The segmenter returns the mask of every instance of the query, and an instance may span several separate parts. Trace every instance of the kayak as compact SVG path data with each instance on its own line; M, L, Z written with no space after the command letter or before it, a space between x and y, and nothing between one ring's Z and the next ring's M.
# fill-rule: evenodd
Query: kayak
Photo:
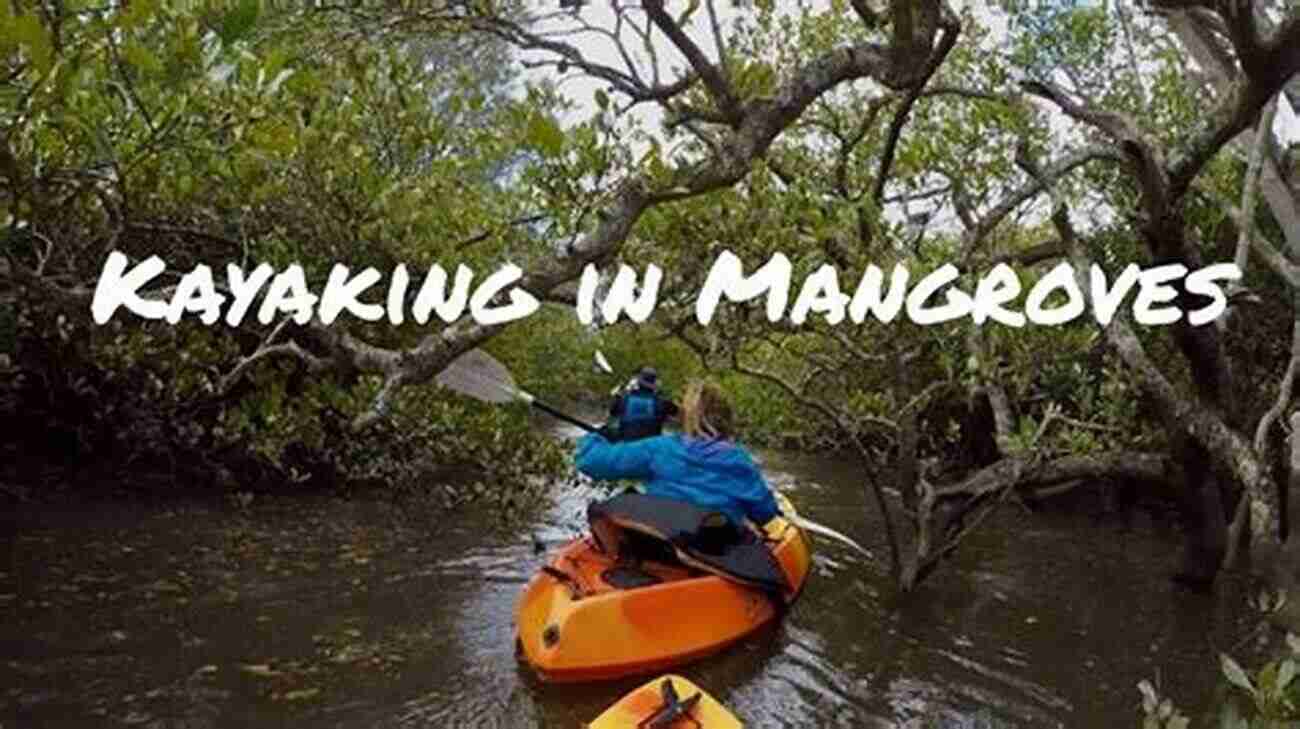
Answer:
M773 569L783 575L785 584L778 597L773 592L701 570L699 564L644 561L637 565L630 580L627 569L603 551L591 534L564 545L527 584L515 610L516 648L542 681L567 682L608 680L659 671L718 653L772 621L799 597L810 570L811 554L808 538L794 522L795 508L783 494L775 495L783 513L762 526Z
M683 729L690 726L699 729L743 729L743 724L721 704L688 680L676 675L666 675L651 681L629 693L584 727L584 729Z

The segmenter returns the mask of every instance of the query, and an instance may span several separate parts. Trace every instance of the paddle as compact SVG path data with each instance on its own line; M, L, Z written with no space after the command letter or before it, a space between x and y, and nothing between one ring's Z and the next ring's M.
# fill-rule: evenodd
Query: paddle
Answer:
M545 403L538 400L531 394L518 388L511 374L505 366L482 350L475 349L467 352L456 359L434 379L438 384L459 393L484 402L501 404L520 400L547 414L576 426L588 432L599 432L596 427L564 413Z
M518 388L511 374L503 364L482 350L474 349L462 355L455 360L434 379L437 383L459 393L484 402L499 404L520 400L552 416L590 432L598 432L597 428L562 412L538 400L531 394ZM803 529L835 539L849 545L868 557L873 556L870 552L848 537L830 528L798 515L791 515L795 524ZM598 350L594 356L597 368L614 375L612 368Z

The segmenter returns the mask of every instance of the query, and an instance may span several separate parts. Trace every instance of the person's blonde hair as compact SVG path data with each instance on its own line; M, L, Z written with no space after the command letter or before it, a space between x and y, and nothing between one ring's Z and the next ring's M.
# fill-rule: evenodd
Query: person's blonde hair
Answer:
M690 383L685 390L681 407L683 431L689 436L732 438L734 434L734 418L733 411L723 391L714 383L696 380Z

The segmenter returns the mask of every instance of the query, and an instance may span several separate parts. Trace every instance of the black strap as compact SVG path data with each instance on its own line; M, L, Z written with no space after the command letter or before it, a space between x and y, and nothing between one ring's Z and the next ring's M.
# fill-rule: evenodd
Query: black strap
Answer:
M541 571L553 577L570 588L571 592L571 597L575 599L582 597L584 593L580 585L577 580L567 573L549 565L544 565L541 569Z

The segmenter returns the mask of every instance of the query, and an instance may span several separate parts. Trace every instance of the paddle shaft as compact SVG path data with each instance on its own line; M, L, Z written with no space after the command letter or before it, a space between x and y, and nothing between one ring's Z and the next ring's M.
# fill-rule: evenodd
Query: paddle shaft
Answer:
M597 428L576 418L566 414L544 403L530 397L529 403L534 407L558 419L562 420L578 427L588 432L593 433L597 432Z

